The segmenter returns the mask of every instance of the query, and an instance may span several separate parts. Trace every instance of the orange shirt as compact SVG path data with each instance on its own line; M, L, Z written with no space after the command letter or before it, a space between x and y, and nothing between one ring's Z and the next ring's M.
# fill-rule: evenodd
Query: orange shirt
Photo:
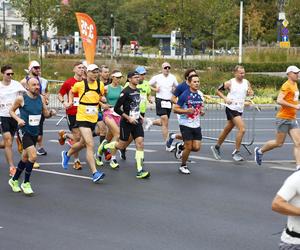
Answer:
M297 83L294 83L288 80L282 85L282 86L280 90L282 92L285 94L284 100L289 103L296 105L298 104L299 92L297 85ZM294 108L282 105L279 111L276 116L277 118L284 119L296 119L296 111L298 111Z

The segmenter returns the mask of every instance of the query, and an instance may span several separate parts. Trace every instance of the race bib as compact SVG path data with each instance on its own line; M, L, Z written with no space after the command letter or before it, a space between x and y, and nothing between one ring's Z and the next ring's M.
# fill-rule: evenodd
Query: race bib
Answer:
M136 119L139 119L140 115L140 111L130 111L129 116L130 116Z
M98 110L97 106L86 106L85 113L91 115L93 115L98 114Z
M296 91L294 97L294 101L298 101L299 97L299 91Z
M29 115L29 120L28 118L29 122L29 125L32 126L38 126L40 122L41 116L42 115Z
M231 105L239 109L243 109L244 105L244 100L236 100L232 101L232 104Z
M74 97L73 100L73 106L78 106L79 104L79 97Z
M171 102L169 101L161 101L161 107L164 108L171 109Z

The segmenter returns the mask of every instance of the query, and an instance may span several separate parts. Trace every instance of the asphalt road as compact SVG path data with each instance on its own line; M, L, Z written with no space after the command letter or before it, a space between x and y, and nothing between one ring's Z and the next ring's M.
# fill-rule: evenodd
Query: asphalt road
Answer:
M48 152L48 156L39 156L38 161L41 165L40 169L33 172L31 182L35 193L33 197L27 197L21 193L13 193L8 185L8 171L3 152L0 156L1 165L0 172L0 249L44 250L57 249L122 249L126 250L145 249L199 249L203 250L224 249L232 250L261 249L277 249L281 231L287 219L271 211L271 201L286 177L290 175L295 167L290 139L283 148L275 150L265 155L263 167L256 167L251 156L244 149L242 153L246 161L237 164L231 161L232 144L224 144L222 151L223 160L219 161L213 160L209 147L215 142L205 139L200 153L192 154L190 166L192 174L187 176L178 173L179 162L174 158L173 154L165 151L159 126L145 133L145 168L151 171L151 179L138 181L135 177L134 146L129 147L126 161L120 160L120 170L111 170L108 165L102 168L106 175L105 181L95 185L90 179L90 173L86 166L80 171L76 171L71 168L65 172L60 165L60 152L65 148L56 142L58 130L66 127L65 120L56 128L57 117L46 121L45 134L45 148ZM268 110L257 114L255 125L255 144L259 145L274 137L274 110ZM177 120L173 116L169 127L173 131L178 130ZM224 119L225 115L216 114L215 119ZM15 162L19 161L19 155L15 152ZM84 151L80 157L84 161ZM253 145L249 149L253 152Z

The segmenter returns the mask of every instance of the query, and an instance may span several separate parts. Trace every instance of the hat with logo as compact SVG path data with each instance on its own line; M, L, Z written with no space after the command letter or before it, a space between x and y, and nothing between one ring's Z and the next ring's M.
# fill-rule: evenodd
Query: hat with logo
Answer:
M296 66L289 66L286 71L287 75L289 72L298 73L300 72L300 69Z
M143 66L139 66L134 70L140 74L145 74L147 72L145 67Z

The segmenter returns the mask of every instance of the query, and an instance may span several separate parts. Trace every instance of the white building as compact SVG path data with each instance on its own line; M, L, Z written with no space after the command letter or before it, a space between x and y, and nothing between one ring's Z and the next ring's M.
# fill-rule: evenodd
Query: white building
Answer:
M5 22L5 30L7 39L12 38L22 38L27 41L28 41L29 37L29 25L26 23L24 21L20 16L19 18L17 11L10 5L9 0L0 0L0 33L3 34L4 20ZM47 31L47 35L48 39L52 38L57 32L56 28L54 29L49 29L49 31ZM36 32L36 27L33 27L33 34L35 30ZM3 13L4 15L5 18L3 18ZM34 38L34 33L33 35L33 40Z

